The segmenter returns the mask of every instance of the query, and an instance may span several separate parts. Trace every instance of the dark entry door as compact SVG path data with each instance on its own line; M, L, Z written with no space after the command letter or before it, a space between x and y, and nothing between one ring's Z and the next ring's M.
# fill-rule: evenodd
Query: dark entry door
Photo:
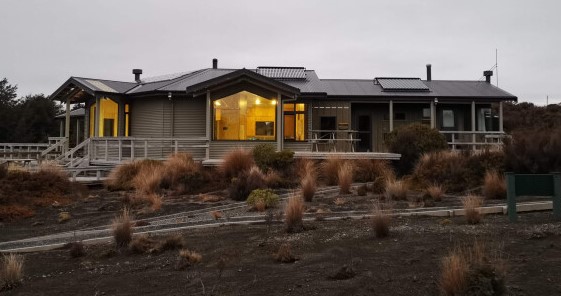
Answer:
M367 152L372 151L372 134L371 115L358 115L357 129L358 133L357 137L360 140L357 145L357 152Z
M336 118L334 115L333 117L329 116L322 116L324 117L320 117L320 130L321 128L320 137L322 139L329 139L331 135L337 128Z

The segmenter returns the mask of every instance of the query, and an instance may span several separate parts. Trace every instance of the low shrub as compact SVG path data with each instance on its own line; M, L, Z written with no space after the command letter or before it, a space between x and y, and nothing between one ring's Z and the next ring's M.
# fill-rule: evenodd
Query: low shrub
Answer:
M2 275L2 286L0 291L5 290L9 290L21 285L23 278L23 269L24 257L20 255L12 254L3 255L2 269L0 274Z
M202 255L194 251L193 251L186 249L180 249L178 257L178 261L175 267L179 270L183 270L190 266L198 264L202 261Z
M548 173L561 171L561 143L561 127L531 130L522 130L513 133L511 141L507 141L504 148L506 161L506 170L518 173Z
M303 199L298 196L294 195L289 197L286 203L285 210L284 208L285 222L287 232L298 232L304 230L303 223L303 217L305 208Z
M126 247L131 242L133 230L132 225L132 217L129 210L125 208L120 216L116 217L112 222L112 231L115 243L119 247Z
M130 190L135 189L133 182L134 178L142 168L146 166L151 167L160 163L160 161L152 160L148 159L144 159L122 164L114 168L110 173L105 183L106 187L110 190Z
M272 169L285 173L287 172L292 165L294 161L293 157L294 153L289 150L284 150L277 152L276 148L273 144L263 143L265 144L260 144L254 147L252 151L253 157L257 166L263 171L266 172Z
M203 180L202 168L200 164L196 163L190 154L186 153L177 153L170 156L164 163L164 168L162 184L165 188L173 189L179 192L186 192L191 193L200 187Z
M468 195L462 199L463 208L465 212L465 217L468 224L476 224L480 223L482 218L482 214L480 208L483 204L483 200L481 196L473 195Z
M403 181L402 180L398 181L388 180L387 184L386 185L386 190L385 195L386 199L398 201L407 200L407 196L408 190L407 184Z
M132 180L133 187L141 194L150 194L159 192L162 187L163 182L165 175L165 168L163 163L158 161L152 161L148 162L144 162L144 164L140 166L139 170Z
M241 201L246 200L251 192L256 189L262 189L266 188L265 177L258 167L254 166L250 170L245 172L241 172L237 177L232 179L231 183L228 189L229 196L231 199Z
M273 192L272 190L268 189L256 189L251 192L251 193L247 199L247 204L252 207L256 207L257 203L262 203L262 204L265 209L267 208L271 208L276 206L279 200L279 199L278 195Z
M0 179L1 179L5 178L8 174L8 165L4 163L0 164Z
M444 190L442 186L434 184L426 188L423 194L423 199L427 199L429 198L433 200L434 201L441 201L444 195Z
M494 171L487 171L485 175L483 187L483 194L485 198L490 199L506 199L507 192L505 179L498 172Z
M170 234L160 238L159 243L155 251L159 253L159 252L163 252L169 250L175 250L183 248L186 244L185 240L181 234L177 233L175 234Z
M439 287L442 295L503 295L507 292L505 283L506 273L502 259L498 256L491 259L483 244L477 242L469 248L456 248L443 258L441 265L441 275L439 283Z
M354 171L353 175L356 182L371 183L371 190L375 193L383 193L385 189L386 180L391 179L395 179L395 174L391 165L389 161L385 160L357 159L359 160L355 160L353 165Z
M220 167L220 169L223 174L227 179L231 179L236 177L240 174L249 171L254 164L254 161L251 152L241 149L242 148L233 150L227 154L226 154Z
M292 254L292 249L290 243L286 242L286 243L281 244L278 250L273 256L273 257L277 262L284 263L291 263L296 261L297 259L293 253Z
M141 254L152 253L153 251L156 247L158 243L157 241L146 234L142 234L138 235L135 235L132 239L128 245L129 250L133 253L137 254Z
M351 163L347 161L342 163L342 164L339 168L337 175L338 184L340 189L340 193L342 194L346 194L350 193L351 186L353 181L353 167Z
M388 236L389 235L391 218L387 213L385 213L379 205L377 205L374 210L372 218L372 226L376 237L379 238L383 238Z
M386 146L390 152L401 154L401 157L397 164L397 169L400 175L404 175L410 173L418 159L424 154L429 152L445 150L448 146L445 137L438 130L430 128L429 126L417 123L402 126L395 129L389 133L385 141Z
M334 157L330 157L321 163L321 174L323 178L327 185L337 185L338 183L338 176L339 170L342 165L344 161L342 159Z

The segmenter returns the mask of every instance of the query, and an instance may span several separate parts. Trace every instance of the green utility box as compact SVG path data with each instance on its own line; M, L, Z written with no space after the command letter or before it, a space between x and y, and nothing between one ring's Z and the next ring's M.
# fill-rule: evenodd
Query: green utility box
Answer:
M517 222L517 216L516 199L520 196L529 196L552 197L553 203L553 210L554 218L561 221L561 173L539 174L517 174L508 172L510 173L506 173L507 191L507 197L508 215L511 222Z

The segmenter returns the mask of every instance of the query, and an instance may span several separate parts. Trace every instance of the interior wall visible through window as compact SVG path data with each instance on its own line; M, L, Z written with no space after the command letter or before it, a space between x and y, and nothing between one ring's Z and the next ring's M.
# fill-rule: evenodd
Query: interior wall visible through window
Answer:
M306 111L305 104L301 103L287 103L283 105L284 113L284 140L305 141L306 114L305 111Z
M274 141L276 132L276 109L277 101L273 99L268 99L246 91L244 91L213 101L214 117L214 140L263 140Z

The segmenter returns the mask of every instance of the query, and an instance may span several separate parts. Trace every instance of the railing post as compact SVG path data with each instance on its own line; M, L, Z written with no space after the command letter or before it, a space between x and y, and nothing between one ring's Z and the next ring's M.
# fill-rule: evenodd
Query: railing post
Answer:
M144 158L147 158L148 156L147 157L148 153L148 143L146 139L144 142Z
M131 140L131 154L130 152L131 157L131 161L133 161L135 157L135 150L134 145L135 141L133 140Z
M554 200L552 202L553 206L553 213L554 219L559 220L561 220L561 173L559 172L554 172L553 174L552 172L553 178L553 185L554 187L552 199Z
M120 138L118 141L118 159L120 163L122 160L122 141Z
M178 152L178 141L176 138L174 141L174 154L177 154Z
M104 156L105 161L108 161L108 141L106 138L105 143L105 158Z
M510 172L506 173L507 191L507 209L508 215L510 222L516 222L517 220L516 194L515 185L515 174Z

